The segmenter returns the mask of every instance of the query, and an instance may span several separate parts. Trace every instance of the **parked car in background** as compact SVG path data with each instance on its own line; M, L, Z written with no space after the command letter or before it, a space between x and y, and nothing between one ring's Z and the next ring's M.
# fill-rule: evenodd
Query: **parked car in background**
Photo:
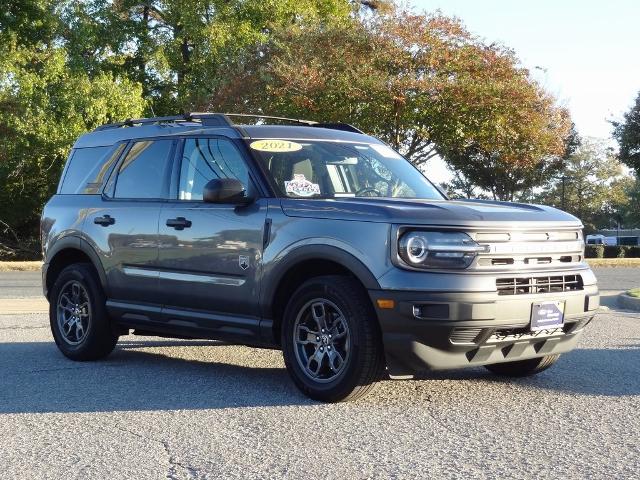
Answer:
M618 244L618 240L617 237L607 237L603 235L599 234L595 234L591 235L586 235L586 244L591 245L605 245L614 246Z

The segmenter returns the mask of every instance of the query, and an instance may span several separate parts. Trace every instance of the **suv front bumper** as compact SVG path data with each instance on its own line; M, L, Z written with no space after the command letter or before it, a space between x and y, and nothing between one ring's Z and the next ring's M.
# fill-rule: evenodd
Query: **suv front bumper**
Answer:
M383 290L370 290L369 293L376 310L380 324L389 374L394 377L407 377L418 371L446 369L514 361L567 352L575 347L584 327L590 322L599 306L599 297L597 285L584 285L584 290L556 293L499 296L497 292L447 293ZM534 332L530 332L530 317L533 303L556 300L565 301L564 327ZM392 309L379 308L377 301L381 299L393 300L395 305Z

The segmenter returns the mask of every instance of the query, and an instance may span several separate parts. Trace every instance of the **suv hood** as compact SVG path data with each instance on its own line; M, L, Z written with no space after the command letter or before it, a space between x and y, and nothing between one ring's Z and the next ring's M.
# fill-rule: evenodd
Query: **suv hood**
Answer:
M480 200L436 200L355 198L335 199L293 199L283 198L281 205L286 216L301 217L416 225L497 228L508 228L512 223L515 228L535 228L548 227L548 222L553 222L555 227L566 227L581 228L582 224L579 219L563 211L547 206Z

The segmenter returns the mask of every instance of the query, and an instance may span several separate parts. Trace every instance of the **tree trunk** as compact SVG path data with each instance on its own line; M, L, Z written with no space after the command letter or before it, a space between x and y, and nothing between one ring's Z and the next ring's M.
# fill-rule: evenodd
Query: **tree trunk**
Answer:
M149 30L150 8L148 4L143 5L142 24L143 28L141 33L140 44L136 56L136 60L138 72L138 80L141 84L143 89L143 96L147 97L149 93L149 86L146 80L146 76L147 54L149 46L148 38L149 34Z

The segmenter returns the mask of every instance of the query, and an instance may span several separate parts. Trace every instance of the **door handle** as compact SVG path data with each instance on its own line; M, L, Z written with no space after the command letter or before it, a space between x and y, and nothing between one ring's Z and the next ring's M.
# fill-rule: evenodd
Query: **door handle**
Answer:
M103 216L94 218L94 223L97 224L101 225L105 227L115 224L115 218L114 218L109 215L105 215Z
M192 223L191 221L183 217L178 217L174 219L167 219L166 224L168 227L172 227L176 230L184 230L182 229L191 227Z

